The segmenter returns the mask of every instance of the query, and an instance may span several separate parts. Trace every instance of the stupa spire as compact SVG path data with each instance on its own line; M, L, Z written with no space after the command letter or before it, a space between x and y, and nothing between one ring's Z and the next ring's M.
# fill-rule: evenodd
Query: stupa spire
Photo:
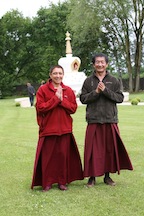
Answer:
M66 40L65 38L66 42L66 55L69 54L73 55L72 54L72 50L70 40L71 42L70 34L67 30L66 35Z

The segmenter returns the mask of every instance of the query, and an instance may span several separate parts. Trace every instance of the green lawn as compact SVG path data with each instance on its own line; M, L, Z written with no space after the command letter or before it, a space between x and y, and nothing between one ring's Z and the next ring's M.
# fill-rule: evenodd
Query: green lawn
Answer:
M118 106L119 112L119 126L121 135L132 161L134 167L134 171L121 171L121 175L113 174L112 177L117 184L115 187L106 186L103 182L103 177L97 178L97 184L92 188L86 188L87 179L80 181L75 181L69 185L69 190L64 192L57 189L57 185L54 186L53 189L46 193L42 193L39 188L32 190L30 188L38 136L38 128L36 122L35 108L24 108L16 107L13 99L2 99L0 102L0 196L0 215L3 216L65 216L144 216L144 156L144 106ZM85 130L86 126L85 117L85 106L79 106L77 112L73 115L74 123L74 134L76 138L82 159L83 162L84 142Z

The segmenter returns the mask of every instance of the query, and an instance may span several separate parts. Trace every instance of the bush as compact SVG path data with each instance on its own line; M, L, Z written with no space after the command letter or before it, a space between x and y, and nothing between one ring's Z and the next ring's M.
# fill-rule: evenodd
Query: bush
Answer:
M138 105L138 101L139 102L137 98L135 98L131 100L131 105Z
M20 107L20 103L18 102L16 102L15 105L16 107Z

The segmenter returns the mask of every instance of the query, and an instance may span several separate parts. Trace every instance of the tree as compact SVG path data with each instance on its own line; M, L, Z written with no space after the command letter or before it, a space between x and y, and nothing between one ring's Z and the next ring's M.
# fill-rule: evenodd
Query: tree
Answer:
M14 10L10 12L9 12L4 15L0 21L0 29L1 27L0 36L0 88L4 95L9 89L9 93L12 92L12 88L20 81L20 79L24 78L27 65L33 60L33 57L31 53L29 38L29 29L31 22L32 21L28 18L23 18L22 14L17 11L18 10Z
M42 7L38 12L36 17L32 19L28 18L24 18L23 15L16 10L13 10L5 14L0 21L0 29L1 27L0 36L0 91L1 89L4 95L5 93L10 94L15 85L22 84L26 84L26 82L40 83L42 79L48 79L49 69L53 64L57 64L60 57L64 54L65 46L66 20L67 15L69 11L67 7L67 3L60 4L60 3L56 6L51 3L51 7L47 9Z
M102 50L105 52L108 48L108 42L106 34L104 32L100 31L101 25L101 19L90 1L84 0L76 1L78 0L72 0L70 4L69 5L71 13L68 16L67 25L68 29L71 29L71 31L69 30L71 34L72 40L73 54L80 57L82 61L82 62L81 66L82 70L86 69L88 75L91 68L91 63L90 63L92 55L94 52Z
M138 91L139 87L139 78L140 70L142 59L142 55L144 35L144 4L143 0L114 0L81 0L77 1L73 0L71 2L71 18L76 8L77 8L77 17L73 16L73 31L76 35L76 30L81 29L81 35L85 35L88 29L94 32L90 35L98 40L99 42L103 34L105 39L104 41L108 41L107 52L112 60L112 64L115 65L120 75L121 67L121 62L125 62L126 67L129 75L129 91ZM85 16L85 21L87 28L81 28L82 25L81 22L76 22L76 18L79 21L83 13ZM97 43L93 44L93 48L92 46L91 53L95 50L99 51L99 47ZM105 45L102 40L100 46L101 51L105 51L104 49ZM85 13L88 9L89 13ZM90 43L86 43L88 47ZM133 84L133 77L135 81ZM132 70L134 65L134 71Z
M58 61L60 57L64 55L65 47L65 34L67 30L66 28L67 16L69 12L68 8L67 3L60 3L57 5L51 4L50 8L42 8L37 12L37 16L34 19L32 24L33 26L33 34L32 39L35 45L34 52L36 53L37 61L38 63L39 61L39 66L37 69L41 75L41 79L45 79L48 77L49 69L52 65L58 64ZM40 80L40 75L39 78Z
M121 53L122 54L122 58L126 59L126 66L128 71L129 77L129 90L130 92L139 90L140 69L142 60L142 48L144 32L144 2L141 0L128 0L122 1L119 0L115 1L109 1L108 5L107 10L104 11L105 7L104 6L102 11L104 15L105 25L109 38L115 38L117 42L117 45L121 46L123 48L118 49L120 54Z

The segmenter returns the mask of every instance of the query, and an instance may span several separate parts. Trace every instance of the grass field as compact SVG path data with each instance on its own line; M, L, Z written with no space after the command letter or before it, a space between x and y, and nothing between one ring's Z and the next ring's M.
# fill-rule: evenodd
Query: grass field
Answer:
M144 216L144 209L143 205L144 201L144 106L118 106L119 112L119 126L121 135L134 167L134 171L121 171L121 175L113 174L112 177L117 184L115 187L106 186L103 182L103 177L97 178L97 184L92 188L86 188L87 179L80 181L75 181L69 185L69 190L64 192L57 189L57 185L54 186L53 189L46 193L42 193L39 187L31 191L30 187L32 178L33 167L37 142L38 136L38 128L36 122L35 108L24 108L16 107L14 103L14 99L2 99L0 102L0 215L3 216L65 216L117 216ZM85 117L85 106L79 106L77 112L73 115L74 123L74 134L76 138L81 157L83 162L84 142L85 130L86 126Z

